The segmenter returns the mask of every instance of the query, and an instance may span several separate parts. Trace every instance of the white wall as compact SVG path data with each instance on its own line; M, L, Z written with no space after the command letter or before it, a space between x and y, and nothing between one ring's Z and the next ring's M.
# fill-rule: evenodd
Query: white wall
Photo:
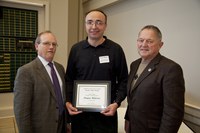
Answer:
M50 8L50 29L55 35L57 39L58 43L58 45L56 53L54 59L60 63L65 67L66 67L68 54L68 0L59 0L59 2L56 0L48 0Z
M57 49L57 51L54 59L60 63L61 63L65 68L67 63L68 49L68 0L59 0L59 2L58 2L54 0L10 0L7 2L7 0L3 0L3 1L0 0L0 5L9 6L14 7L31 9L35 10L39 10L39 32L45 30L50 30L56 35L59 46ZM12 92L10 93L0 93L0 117L9 116L13 115L13 94ZM43 8L41 3L48 3L48 8L47 6L49 12L43 13ZM46 20L44 19L49 18ZM46 16L49 15L48 17Z
M198 90L200 85L198 81L200 78L200 71L199 73L200 64L198 51L200 48L200 44L198 44L199 39L200 35L200 26L197 24L200 24L200 0L120 0L122 1L114 5L105 7L103 10L107 13L108 17L108 25L106 35L111 39L121 44L125 52L127 60L129 66L131 62L139 57L135 46L138 32L144 25L148 24L152 24L156 25L162 30L163 36L164 45L160 53L176 61L182 66L184 73L186 85L186 102L192 105L200 107L200 94ZM66 66L68 52L67 48L68 36L67 28L68 23L67 19L68 15L68 1L62 0L58 3L57 1L51 0L47 0L50 4L50 16L49 27L56 35L60 45L57 52L56 56L56 60ZM0 110L6 110L12 106L13 94L11 93L2 93L0 96ZM9 114L9 112L4 112Z
M106 7L103 10L107 13L108 17L108 25L106 35L111 39L121 44L125 52L127 60L129 67L131 62L139 57L136 48L136 43L137 35L140 29L144 26L148 24L152 24L158 26L163 34L164 45L161 50L161 54L175 61L181 65L183 69L184 73L186 88L186 102L190 104L195 106L200 107L200 95L199 91L200 83L199 81L200 77L200 71L199 73L200 63L198 57L200 57L199 51L200 47L199 41L200 35L200 1L198 0L124 0L118 4L112 6Z

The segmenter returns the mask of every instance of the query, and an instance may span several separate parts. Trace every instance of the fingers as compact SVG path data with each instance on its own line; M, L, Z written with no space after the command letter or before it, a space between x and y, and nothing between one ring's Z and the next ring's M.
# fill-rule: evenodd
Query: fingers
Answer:
M113 116L115 113L117 109L117 104L116 103L110 104L107 108L100 112L106 116Z
M109 110L104 110L100 112L106 116L113 116L115 113L113 111Z
M67 102L66 105L68 111L70 115L76 115L80 113L82 113L82 111L78 111L78 109L74 107L73 106L70 102Z

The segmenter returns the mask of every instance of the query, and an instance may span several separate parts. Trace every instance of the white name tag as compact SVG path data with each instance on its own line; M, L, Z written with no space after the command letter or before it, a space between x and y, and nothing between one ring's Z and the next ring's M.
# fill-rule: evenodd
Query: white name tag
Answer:
M100 64L105 63L109 63L109 56L100 56L99 59Z

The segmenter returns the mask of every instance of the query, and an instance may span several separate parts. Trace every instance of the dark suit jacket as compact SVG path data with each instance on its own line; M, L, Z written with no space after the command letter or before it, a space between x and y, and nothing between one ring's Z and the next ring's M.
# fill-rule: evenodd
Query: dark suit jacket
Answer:
M16 76L14 88L14 111L17 123L19 130L20 133L55 133L57 132L59 112L53 85L49 76L45 68L39 58L36 58L36 59L29 63L19 68ZM65 90L66 92L64 76L65 72L63 67L62 65L55 62L55 66L62 80L63 85L62 88L64 96L63 97L63 101L65 101Z
M158 54L148 65L140 76L137 80L131 92L131 83L136 73L140 63L141 59L135 60L137 61L132 62L130 69L130 74L129 74L127 94L128 106L126 114L125 119L129 120L131 133L177 133L178 130L183 118L184 112L184 94L185 90L183 74L181 67L178 64L167 58Z

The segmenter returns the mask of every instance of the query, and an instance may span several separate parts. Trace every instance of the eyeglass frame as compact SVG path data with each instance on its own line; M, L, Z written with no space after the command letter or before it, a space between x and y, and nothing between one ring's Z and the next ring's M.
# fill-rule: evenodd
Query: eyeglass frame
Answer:
M139 38L138 40L137 38L137 43L140 44L144 43L144 40L146 44L152 44L156 41L155 40L149 39L145 39Z
M41 42L38 44L44 44L42 45L50 47L52 45L54 47L58 47L58 44L54 42Z
M93 26L95 24L97 26L101 26L105 24L106 24L106 23L100 20L92 21L94 20L88 20L84 23L89 26Z

